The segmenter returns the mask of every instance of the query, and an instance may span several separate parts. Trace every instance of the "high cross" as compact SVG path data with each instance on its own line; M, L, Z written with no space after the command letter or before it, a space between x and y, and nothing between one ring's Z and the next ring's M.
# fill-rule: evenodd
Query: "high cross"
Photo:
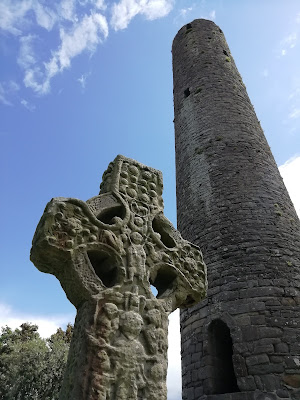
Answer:
M178 307L188 307L200 301L206 295L206 269L199 248L183 239L163 213L162 184L162 173L123 156L117 156L104 173L99 195L84 202L78 199L55 198L48 203L36 231L31 252L31 260L40 271L53 274L58 278L69 300L78 310L60 399L85 400L117 400L157 399L166 400L167 346L168 315ZM157 289L156 298L151 289L151 284Z

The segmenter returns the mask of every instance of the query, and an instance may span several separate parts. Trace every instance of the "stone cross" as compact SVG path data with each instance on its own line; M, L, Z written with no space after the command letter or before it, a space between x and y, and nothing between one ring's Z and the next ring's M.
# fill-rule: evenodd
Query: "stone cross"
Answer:
M48 203L36 231L31 252L31 260L40 271L53 274L58 278L68 298L77 310L74 332L70 348L67 366L60 397L66 400L139 400L166 400L167 348L168 315L178 307L188 307L200 301L206 294L206 268L199 248L183 239L163 213L162 186L162 173L123 156L117 156L104 173L99 195L84 202L77 199L55 198ZM151 285L157 289L157 295L152 294Z

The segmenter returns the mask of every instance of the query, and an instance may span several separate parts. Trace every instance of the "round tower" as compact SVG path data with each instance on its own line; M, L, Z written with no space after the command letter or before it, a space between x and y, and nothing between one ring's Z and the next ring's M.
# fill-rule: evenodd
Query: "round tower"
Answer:
M195 20L180 29L173 42L173 58L178 227L184 238L201 247L207 267L209 287L207 299L191 309L181 311L183 400L215 399L250 400L300 399L300 223L279 172L276 164L221 29L209 20Z

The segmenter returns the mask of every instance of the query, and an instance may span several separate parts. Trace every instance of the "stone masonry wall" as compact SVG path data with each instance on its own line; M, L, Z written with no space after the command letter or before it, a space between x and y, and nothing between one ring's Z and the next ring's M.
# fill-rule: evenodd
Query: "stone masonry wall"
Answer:
M209 291L207 299L191 309L181 311L183 400L209 399L230 400L251 399L268 400L289 398L300 400L300 223L290 199L231 54L222 31L212 21L196 20L180 29L173 42L173 62L178 218L178 228L186 239L198 245L202 250L208 270ZM231 359L233 364L233 376L228 376ZM232 385L226 386L225 381L233 381ZM220 350L228 346L228 353Z

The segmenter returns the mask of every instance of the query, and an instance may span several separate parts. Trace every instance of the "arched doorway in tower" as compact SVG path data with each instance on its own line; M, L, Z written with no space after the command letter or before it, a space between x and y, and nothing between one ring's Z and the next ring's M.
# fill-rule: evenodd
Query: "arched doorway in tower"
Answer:
M217 319L212 321L208 329L208 347L210 358L210 363L212 367L212 373L210 385L211 394L220 394L238 392L240 391L238 387L233 365L232 356L233 352L232 347L232 340L228 326L221 319Z

